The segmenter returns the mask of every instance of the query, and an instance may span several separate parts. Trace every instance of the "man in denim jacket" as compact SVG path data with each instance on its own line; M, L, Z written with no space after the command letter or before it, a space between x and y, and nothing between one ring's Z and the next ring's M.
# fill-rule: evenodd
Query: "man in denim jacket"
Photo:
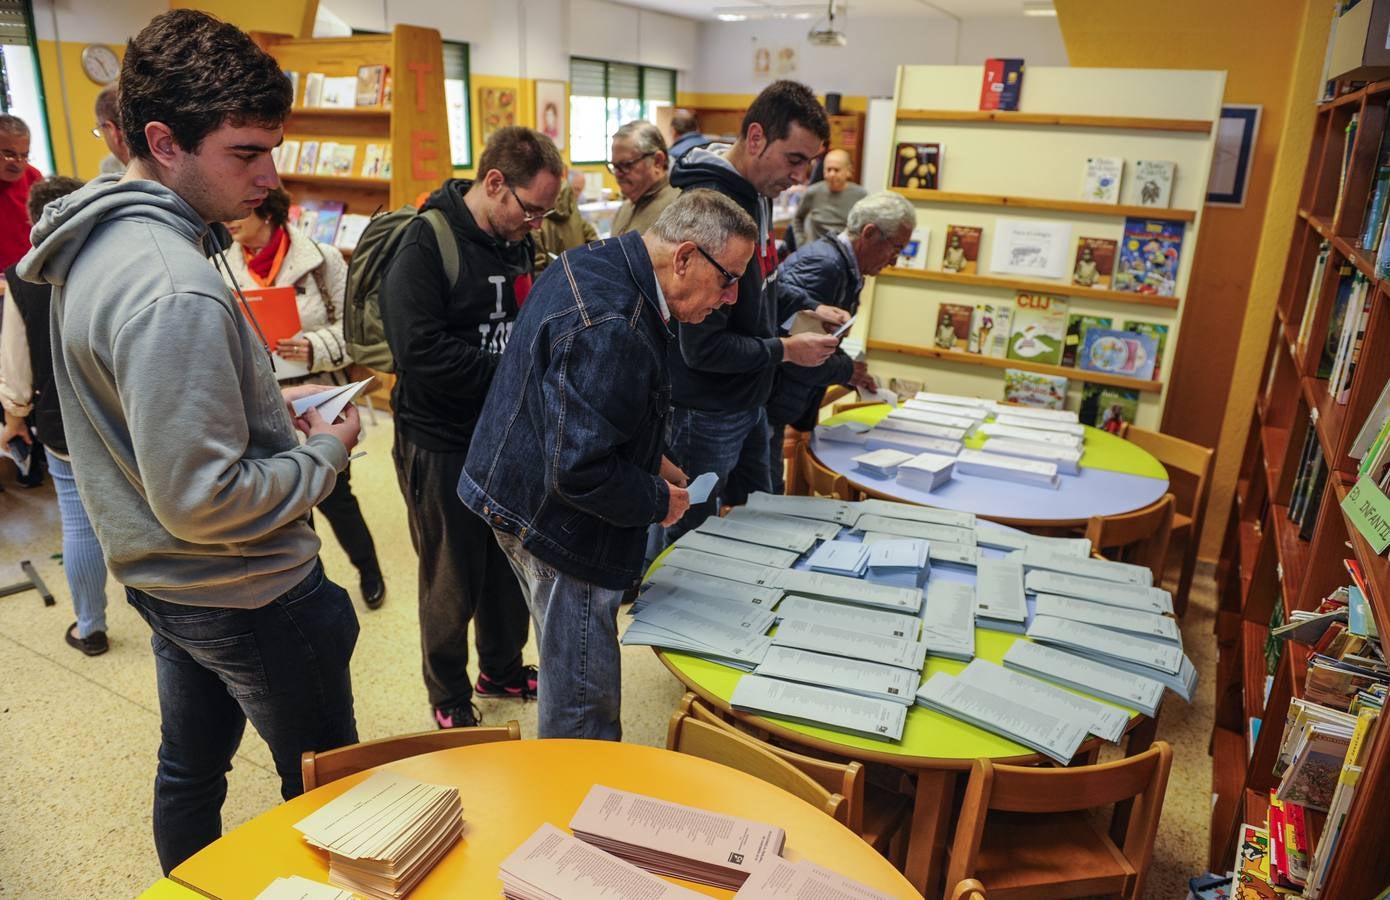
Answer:
M671 393L667 356L675 322L698 323L716 308L736 301L738 280L752 256L757 230L754 221L734 202L711 190L692 190L668 207L645 234L633 233L566 252L539 280L521 311L491 387L458 486L460 499L493 528L516 573L533 616L540 645L539 736L620 740L620 665L616 616L623 593L640 582L647 526L674 523L690 506L685 474L662 455Z

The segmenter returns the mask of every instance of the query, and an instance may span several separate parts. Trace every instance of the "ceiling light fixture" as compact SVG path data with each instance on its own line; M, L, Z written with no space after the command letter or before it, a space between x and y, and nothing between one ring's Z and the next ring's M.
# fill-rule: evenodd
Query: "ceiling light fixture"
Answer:
M1022 7L1023 15L1035 17L1056 17L1057 13L1052 0L1023 0Z
M717 20L727 22L774 20L810 20L824 13L824 7L819 4L804 4L772 7L727 6L713 8L712 13ZM845 3L838 4L840 14L844 12Z
M828 1L828 24L823 28L815 27L807 34L808 42L815 46L828 47L844 47L847 43L847 36L843 31L836 29L836 5L833 0ZM844 12L843 5L840 10Z

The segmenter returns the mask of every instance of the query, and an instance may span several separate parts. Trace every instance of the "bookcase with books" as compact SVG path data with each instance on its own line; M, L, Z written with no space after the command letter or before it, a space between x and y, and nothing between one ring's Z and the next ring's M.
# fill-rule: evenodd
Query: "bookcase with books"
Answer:
M1390 417L1390 280L1390 241L1384 240L1390 139L1386 132L1390 81L1378 81L1326 98L1307 114L1316 117L1294 229L1264 365L1266 376L1250 425L1219 570L1217 718L1212 736L1213 794L1210 861L1214 871L1225 871L1233 858L1267 840L1273 886L1310 898L1373 897L1390 884L1390 858L1382 852L1384 811L1390 803L1390 731L1377 725L1390 677L1383 629L1390 626L1390 566L1384 556L1387 421Z
M1027 68L1016 110L980 108L983 66L902 66L898 72L895 125L886 187L910 198L919 211L913 254L877 277L867 303L867 346L875 373L927 382L936 390L1001 399L1009 370L1047 380L1068 399L1067 407L1097 413L1121 402L1140 426L1158 427L1198 240L1225 79L1222 72ZM967 320L995 338L987 342L960 338Z

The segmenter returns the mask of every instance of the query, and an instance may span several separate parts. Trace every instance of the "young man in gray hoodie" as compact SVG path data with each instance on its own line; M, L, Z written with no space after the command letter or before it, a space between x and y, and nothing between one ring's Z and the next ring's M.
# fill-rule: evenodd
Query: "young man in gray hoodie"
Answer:
M209 224L245 217L278 182L269 152L279 143L292 100L289 84L276 62L236 28L195 10L173 10L157 17L129 43L120 76L121 122L134 157L124 177L103 177L48 207L33 233L34 247L18 267L23 279L53 285L54 377L78 488L110 568L153 633L162 723L153 815L156 848L165 873L220 836L227 773L248 719L270 746L286 799L301 793L300 754L357 741L348 664L359 628L346 591L325 578L308 514L331 490L357 438L359 423L353 406L334 424L312 411L293 419L286 402L318 388L277 389L268 349L207 259Z

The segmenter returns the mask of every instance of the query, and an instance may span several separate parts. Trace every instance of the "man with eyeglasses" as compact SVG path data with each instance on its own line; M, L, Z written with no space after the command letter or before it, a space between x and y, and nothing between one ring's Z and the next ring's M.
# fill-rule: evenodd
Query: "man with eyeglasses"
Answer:
M131 154L120 125L119 100L118 85L112 84L103 89L98 95L95 104L95 113L97 124L92 130L93 136L103 140L109 152L101 161L99 170L100 174L123 174L130 161Z
M398 376L393 392L396 431L393 455L419 565L419 606L424 678L438 728L471 726L479 720L473 697L525 699L536 695L537 669L521 661L528 630L528 612L515 577L491 530L458 500L457 485L489 389L518 313L532 286L535 246L531 234L554 207L566 167L552 140L531 129L512 125L494 132L479 158L476 180L450 179L430 195L421 210L442 210L455 240L451 251L458 261L458 279L449 284L434 226L422 215L409 225L383 275L380 297L384 328ZM473 620L480 673L476 686L468 680L468 627Z
M743 270L723 273L738 284L738 302L714 311L702 323L681 324L670 350L673 408L670 432L671 458L693 477L711 471L719 476L719 488L664 533L666 544L700 524L723 503L740 503L753 491L771 489L766 406L778 365L818 366L838 347L838 339L828 334L810 332L779 338L777 326L780 321L775 276L778 259L772 229L771 199L794 184L805 184L829 136L829 123L824 110L806 85L780 80L763 90L748 109L737 142L692 149L675 164L670 183L682 189L711 188L735 201L758 225L758 238L752 262ZM849 314L829 306L817 310L829 323L845 322Z
M43 178L42 173L28 163L30 147L30 131L24 120L9 114L0 114L0 272L9 269L30 249L30 230L32 225L27 209L27 201L31 186Z
M680 194L680 190L670 185L668 174L668 157L666 144L659 128L644 119L622 125L615 134L611 146L611 160L606 166L614 176L625 200L614 217L612 228L613 237L630 231L643 233Z

